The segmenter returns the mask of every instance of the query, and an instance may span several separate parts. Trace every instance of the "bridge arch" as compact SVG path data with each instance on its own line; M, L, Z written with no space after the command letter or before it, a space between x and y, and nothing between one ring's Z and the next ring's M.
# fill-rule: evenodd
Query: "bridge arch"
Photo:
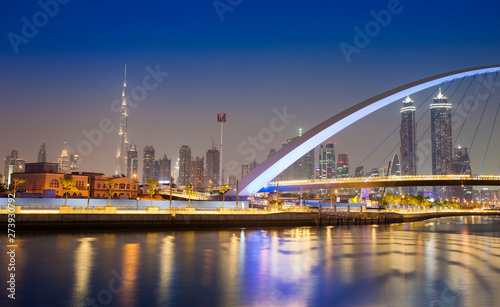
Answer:
M240 181L239 186L239 196L249 196L254 194L298 159L317 146L345 128L368 115L393 102L400 100L407 96L454 79L470 76L477 74L492 73L500 70L500 65L484 66L459 70L441 74L419 80L390 90L359 103L343 111L324 121L308 131L298 138L281 149L259 165ZM228 195L233 194L231 190Z

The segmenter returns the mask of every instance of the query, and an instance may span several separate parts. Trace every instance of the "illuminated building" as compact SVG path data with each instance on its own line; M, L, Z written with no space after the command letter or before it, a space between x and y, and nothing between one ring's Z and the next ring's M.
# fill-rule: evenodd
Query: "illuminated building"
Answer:
M46 162L46 143L44 142L40 147L39 151L38 156L37 162L40 163Z
M144 148L143 153L143 183L145 183L151 179L155 179L155 150L153 146L149 145Z
M179 157L179 169L178 184L182 186L184 186L190 183L191 177L191 150L189 146L188 145L184 145L180 148Z
M342 178L349 177L349 158L348 154L339 154L338 157L337 166L337 170L336 177L338 178Z
M325 144L321 144L319 151L319 167L318 178L323 179L331 178L335 178L336 176L335 154L335 150L334 145L336 144L330 143Z
M125 94L126 86L126 64L125 66L124 81L122 95L122 99L120 115L119 132L118 130L119 137L119 141L116 158L116 162L115 175L126 174L127 168L127 154L128 148L127 129L128 111L127 102Z
M205 184L207 188L210 188L218 186L220 181L219 178L220 163L219 156L219 152L213 144L212 149L208 150L206 154L206 177Z
M202 191L204 186L204 157L196 157L191 159L191 177L190 182L192 185L194 190L198 191Z
M452 104L448 102L447 97L442 94L440 87L439 94L434 99L434 103L430 105L431 117L431 130L432 152L432 175L446 175L451 174L452 154L452 118L451 114ZM443 200L451 198L450 188L446 187L434 187L434 193Z
M126 174L127 178L132 178L137 179L138 177L138 153L136 149L136 145L134 144L133 143L127 153L127 172Z
M464 147L453 148L453 153L451 169L452 174L463 175L472 175L471 171L470 160L468 154L468 148ZM459 199L463 202L464 198L467 203L473 201L472 186L453 186L452 189L452 197Z

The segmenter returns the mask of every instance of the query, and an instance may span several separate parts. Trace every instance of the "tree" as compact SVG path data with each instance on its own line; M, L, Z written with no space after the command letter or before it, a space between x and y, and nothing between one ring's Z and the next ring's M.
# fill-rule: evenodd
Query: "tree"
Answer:
M67 205L68 197L71 192L78 192L78 189L77 189L73 179L72 177L63 177L59 178L60 182L63 187L63 193L65 189L67 192L62 194L66 194L65 206Z
M146 186L147 185L151 187L146 191L150 194L151 200L151 208L153 205L152 206L153 197L158 189L158 184L159 182L153 179L151 179L146 182Z
M15 196L17 191L20 185L24 184L26 181L25 179L13 178L12 181L12 191L15 198Z
M190 204L191 196L192 196L196 195L196 191L193 190L193 186L190 184L188 184L187 186L186 184L185 191L189 198L188 199L188 208L190 208Z
M108 189L109 206L111 206L111 197L114 190L114 187L115 179L107 179L109 180L105 181L105 185L107 185Z
M226 194L228 192L231 187L230 185L222 185L224 186L220 187L219 191L223 196L222 204L222 208L224 208L225 193Z

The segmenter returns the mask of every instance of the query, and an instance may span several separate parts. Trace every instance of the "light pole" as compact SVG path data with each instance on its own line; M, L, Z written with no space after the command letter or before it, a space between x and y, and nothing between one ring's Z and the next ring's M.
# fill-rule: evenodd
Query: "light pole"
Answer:
M88 193L87 209L88 210L89 210L90 198L90 185L91 184L87 183Z
M222 173L223 167L222 169L223 145L223 125L226 121L226 113L218 113L217 116L217 120L221 125L221 131L220 148L219 171L220 172L219 176L219 185L222 186Z
M169 210L171 213L172 205L172 189L173 179L171 176L170 185L170 201Z

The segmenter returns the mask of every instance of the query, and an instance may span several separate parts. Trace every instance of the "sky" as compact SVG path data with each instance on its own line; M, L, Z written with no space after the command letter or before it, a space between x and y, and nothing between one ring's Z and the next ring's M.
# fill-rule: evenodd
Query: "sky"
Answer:
M212 0L154 1L43 1L5 1L0 12L0 93L2 132L0 136L0 153L4 158L14 148L29 162L36 162L39 146L46 141L48 160L55 162L65 143L77 150L80 143L82 155L80 170L103 172L109 176L114 172L119 114L113 111L114 101L121 96L124 68L126 62L129 100L135 105L129 111L128 138L138 146L140 160L145 145L155 146L157 159L165 153L175 164L181 145L190 145L193 156L204 156L214 141L220 143L220 127L216 120L216 112L226 112L228 120L224 127L224 167L231 160L244 164L249 157L237 148L250 137L255 137L269 126L277 110L296 115L281 131L273 134L269 142L257 151L256 162L263 162L271 148L281 149L282 142L297 135L300 127L305 131L356 103L406 83L452 70L499 63L500 46L498 13L500 5L497 1L351 1ZM387 165L389 156L399 140L399 132L394 133L380 149L366 159L368 154L400 124L400 102L395 102L332 137L337 153L350 153L351 171L362 162L366 169ZM499 99L499 90L492 95L471 154L473 174L479 172ZM496 129L482 173L499 174L500 128ZM456 145L470 146L482 110L482 106L472 111ZM364 32L375 22L378 26L355 52L346 57L340 45L356 47L356 28ZM416 114L425 116L418 127L419 139L429 125L428 100ZM435 89L413 96L417 105L423 102ZM462 94L460 88L450 101L457 105ZM112 128L102 129L102 121L112 121ZM421 170L429 172L429 162ZM472 88L480 85L477 78Z

